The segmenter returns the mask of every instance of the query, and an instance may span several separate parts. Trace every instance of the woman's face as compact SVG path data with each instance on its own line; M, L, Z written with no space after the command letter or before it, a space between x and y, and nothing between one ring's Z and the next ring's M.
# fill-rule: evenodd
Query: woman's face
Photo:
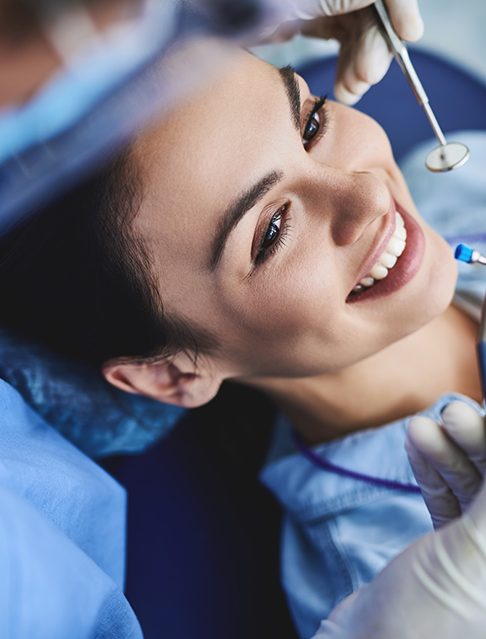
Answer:
M420 218L392 154L386 134L375 121L356 111L328 100L322 107L302 79L286 70L280 72L243 51L230 72L141 137L135 149L144 184L144 201L134 223L153 253L154 265L165 309L214 334L222 346L217 362L226 376L303 376L338 370L369 356L421 327L449 306L457 273L449 247ZM408 236L403 248L402 219Z

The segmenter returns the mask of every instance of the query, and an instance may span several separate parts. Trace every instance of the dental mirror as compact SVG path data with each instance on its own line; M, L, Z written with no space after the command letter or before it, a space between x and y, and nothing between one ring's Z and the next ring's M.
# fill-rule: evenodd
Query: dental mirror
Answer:
M381 25L383 34L388 45L404 74L418 102L422 107L440 146L436 147L428 154L425 164L428 169L433 172L446 172L462 166L468 160L470 152L467 146L458 142L447 142L442 130L429 103L429 99L411 61L406 47L395 31L393 27L383 0L376 0L374 6Z
M457 142L447 142L444 144L434 148L428 155L425 163L427 168L433 172L443 172L452 170L461 166L468 160L470 153L469 149L465 144Z

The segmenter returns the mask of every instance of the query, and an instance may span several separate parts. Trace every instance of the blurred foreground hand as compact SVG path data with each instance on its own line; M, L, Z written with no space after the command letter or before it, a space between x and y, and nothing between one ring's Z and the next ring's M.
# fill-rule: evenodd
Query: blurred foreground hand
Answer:
M358 101L371 85L380 81L388 70L392 56L380 31L372 5L372 0L287 0L289 7L288 18L303 20L299 27L303 34L326 39L337 39L341 44L334 92L337 99L346 104L353 104ZM403 39L409 41L419 40L423 33L423 24L416 0L386 0L386 5L396 32Z
M424 416L411 419L406 447L419 484L437 530L421 538L393 560L372 582L344 600L322 624L314 639L415 639L422 637L484 639L486 624L486 488L482 480L486 465L486 440L483 419L472 407L462 402L452 402L443 412L441 426Z

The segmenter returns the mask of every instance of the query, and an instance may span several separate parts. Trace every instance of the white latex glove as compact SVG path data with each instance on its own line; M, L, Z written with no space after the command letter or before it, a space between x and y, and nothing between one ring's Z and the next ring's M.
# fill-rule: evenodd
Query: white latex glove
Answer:
M340 604L333 612L328 620L324 621L314 639L425 639L431 637L443 639L484 639L486 635L486 489L484 485L466 513L446 526L419 539L398 556L369 584L363 587Z
M442 424L437 424L431 419L421 416L413 417L409 424L406 447L410 462L436 529L455 518L465 511L480 488L486 469L486 430L483 419L472 407L462 401L456 401L449 404L442 412Z
M312 20L316 18L325 18L318 22L318 28L310 25L308 29L303 25L303 32L312 36L337 39L341 45L334 91L337 99L346 104L355 104L371 85L375 84L382 79L389 67L392 56L381 33L374 12L370 7L372 0L287 0L289 7L289 17L305 20ZM418 7L418 0L385 0L395 30L402 39L412 41L418 40L423 35L423 24Z

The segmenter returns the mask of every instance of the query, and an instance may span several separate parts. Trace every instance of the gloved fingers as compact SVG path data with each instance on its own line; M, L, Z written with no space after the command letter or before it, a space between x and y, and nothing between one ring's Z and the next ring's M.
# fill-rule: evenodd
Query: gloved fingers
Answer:
M386 73L392 60L392 55L383 36L374 11L367 0L293 0L294 14L303 20L324 16L323 21L328 23L326 27L320 29L323 36L337 38L341 44L334 93L339 102L350 105L355 104L370 87L380 81ZM389 0L387 5L392 23L401 37L412 40L417 39L422 35L423 25L418 8L417 0ZM303 26L303 32L311 33L312 29Z
M484 550L484 556L486 560L486 481L484 481L478 493L472 502L466 514L474 524L478 532L482 539L482 546Z
M365 8L372 4L375 0L286 0L289 7L288 12L294 17L305 20L326 16L329 17L346 14Z
M354 67L357 78L370 84L375 84L383 78L388 69L392 59L392 55L389 51L386 43L381 34L377 25L369 22L364 12L362 15L363 29L363 33L354 52Z
M424 25L420 13L418 5L418 0L387 0L386 5L389 13L390 19L397 34L403 39L409 41L416 41L422 37L424 30Z
M454 401L447 405L441 415L444 429L448 435L468 456L478 469L482 476L486 471L486 430L483 417L471 406L461 401Z
M405 443L405 448L416 479L421 489L422 495L431 516L434 528L438 529L453 519L461 515L461 507L455 495L435 468L431 466L421 453L415 446L408 433ZM424 417L417 417L410 421L429 419ZM418 425L411 426L420 428L424 427L419 421Z
M297 18L305 20L326 16L330 17L355 12L370 6L375 0L287 0L286 12L293 19ZM423 24L418 5L418 0L387 0L386 4L392 24L400 37L406 40L413 41L417 40L423 35Z
M370 87L370 84L359 79L356 75L354 65L354 54L353 52L354 44L347 46L341 46L337 67L334 88L334 94L336 99L340 102L350 106L355 104Z
M451 440L444 429L432 420L422 417L416 417L410 421L408 429L408 436L415 448L419 451L426 462L440 475L457 499L463 512L466 509L480 488L482 480L482 475L468 457L467 453Z
M337 99L346 104L353 104L358 101L371 85L380 81L388 70L392 57L378 27L367 12L361 12L356 18L356 25L350 42L343 41L339 57L334 92Z

